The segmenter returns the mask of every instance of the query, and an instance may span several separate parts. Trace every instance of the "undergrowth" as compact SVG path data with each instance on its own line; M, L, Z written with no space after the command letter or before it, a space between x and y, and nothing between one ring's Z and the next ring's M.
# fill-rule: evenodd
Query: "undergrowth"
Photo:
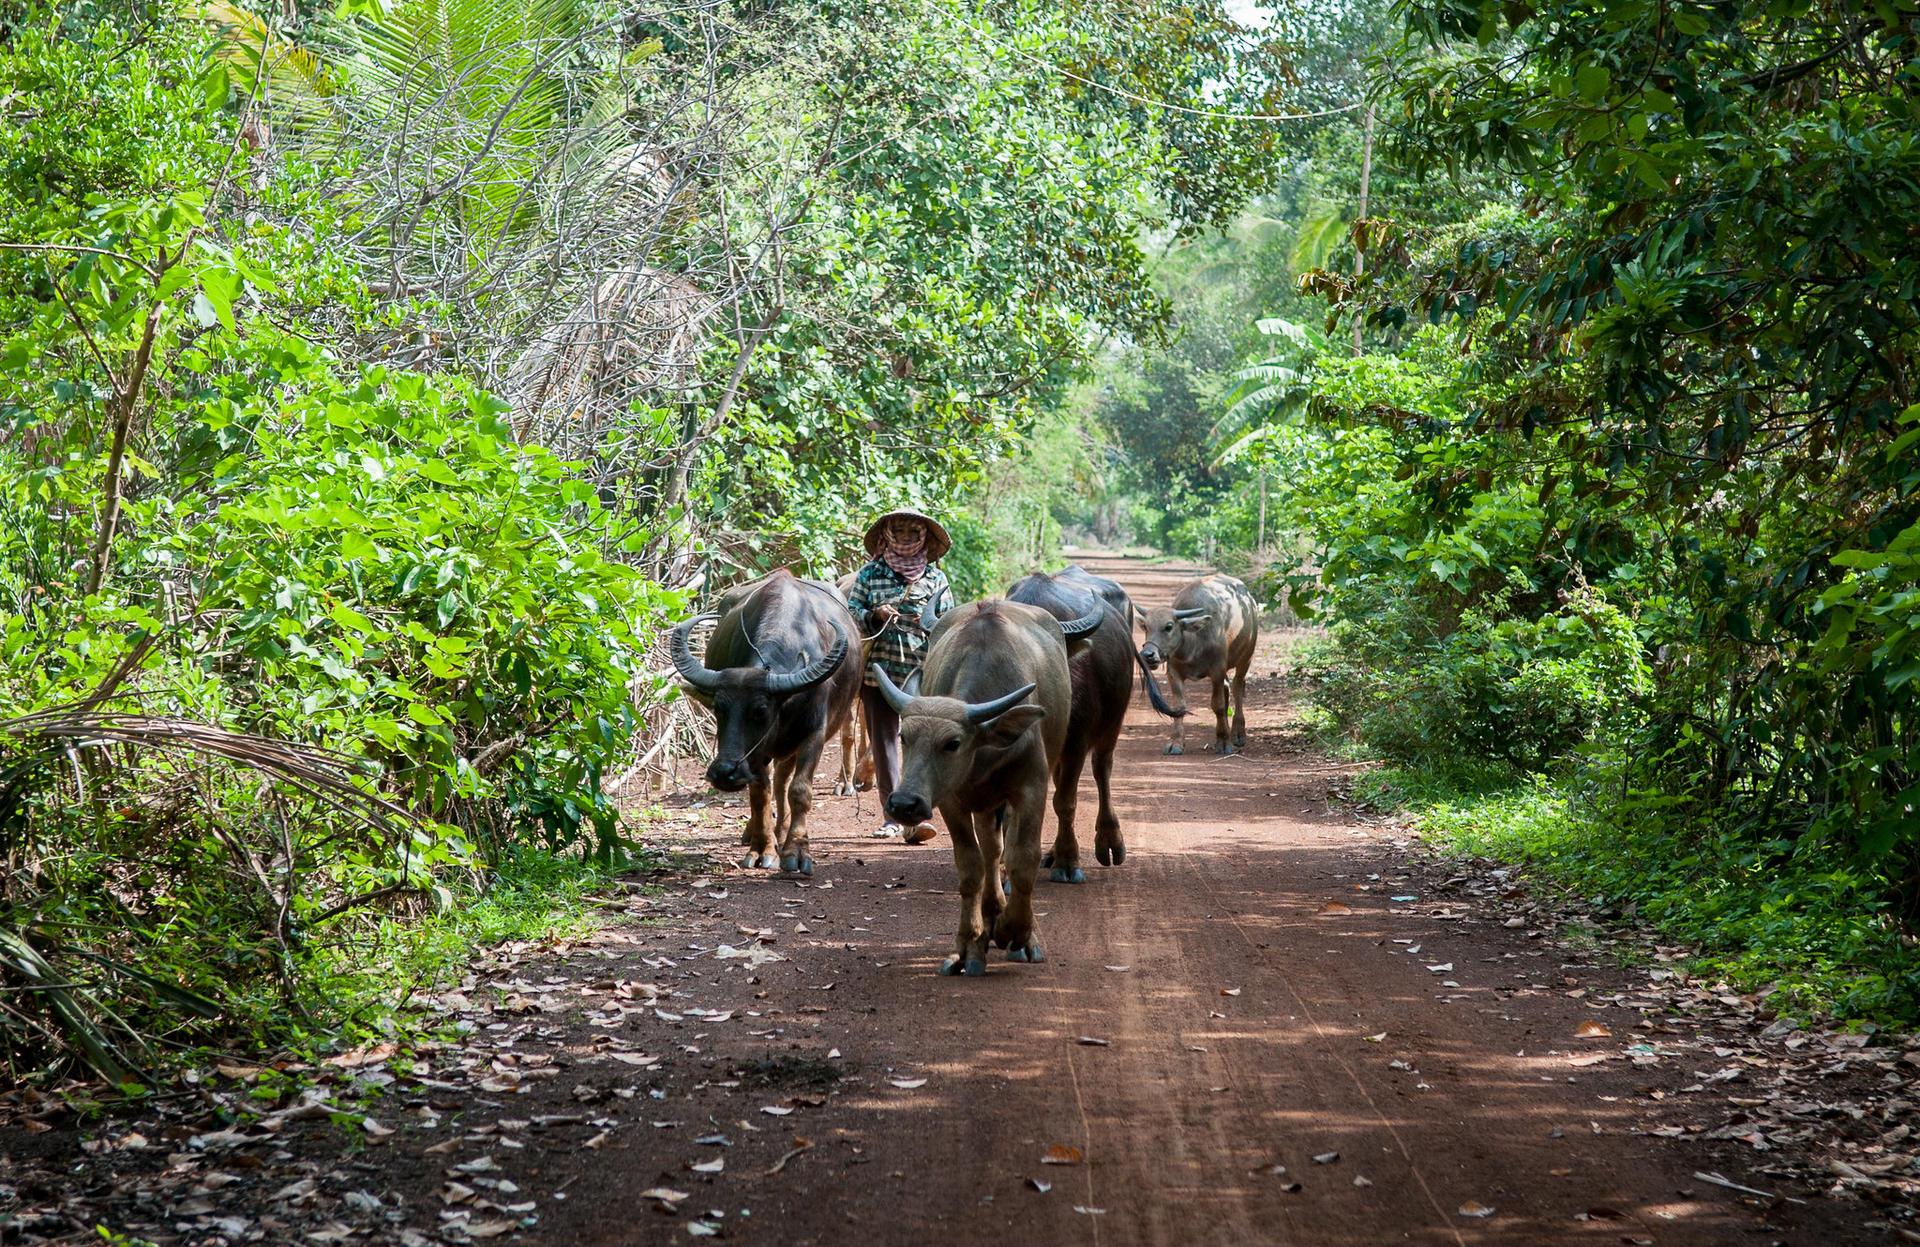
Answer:
M1361 776L1355 795L1371 807L1408 813L1425 836L1449 850L1521 864L1537 879L1563 892L1644 920L1662 937L1694 949L1691 971L1746 991L1770 990L1769 1005L1791 1015L1911 1029L1920 1019L1920 943L1885 910L1873 883L1784 844L1764 849L1697 825L1680 828L1655 815L1573 795L1571 783L1496 767L1417 765L1386 766Z

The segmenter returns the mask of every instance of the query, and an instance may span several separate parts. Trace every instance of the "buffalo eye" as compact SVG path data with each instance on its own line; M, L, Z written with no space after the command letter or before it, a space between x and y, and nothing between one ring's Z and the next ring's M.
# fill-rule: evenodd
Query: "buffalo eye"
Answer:
M947 740L942 746L943 752L951 753L958 752L961 743L958 738Z

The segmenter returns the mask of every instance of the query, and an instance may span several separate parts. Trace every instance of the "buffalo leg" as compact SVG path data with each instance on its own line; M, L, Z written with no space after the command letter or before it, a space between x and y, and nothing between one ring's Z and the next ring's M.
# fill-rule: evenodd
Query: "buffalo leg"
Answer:
M1234 673L1232 693L1233 723L1232 744L1237 748L1244 748L1246 741L1245 686L1247 667L1242 666Z
M1080 864L1080 853L1074 826L1076 816L1079 778L1085 763L1087 750L1083 742L1069 741L1059 760L1054 778L1054 794L1053 805L1057 820L1057 834L1050 853L1042 858L1041 866L1051 866L1051 882L1075 884L1086 882L1086 875Z
M1177 708L1185 710L1187 703L1183 676L1176 666L1169 662L1167 671L1168 677L1168 686ZM1180 755L1184 753L1184 729L1185 715L1172 719L1172 741L1165 751L1168 755Z
M1223 670L1211 676L1211 707L1216 718L1215 735L1215 752L1222 755L1231 753L1233 749L1230 739L1231 711L1226 672Z
M976 842L980 848L984 876L981 906L983 931L990 937L996 932L999 916L1004 908L1003 875L1003 837L1007 807L1003 806L996 811L974 815L973 823Z
M1097 790L1099 807L1095 827L1095 857L1103 865L1120 865L1125 861L1126 847L1119 821L1112 808L1110 797L1110 781L1117 738L1096 744L1093 754L1092 767Z
M840 732L841 755L833 793L838 796L850 796L855 794L856 725L858 712L850 713Z
M756 780L749 787L749 817L741 839L747 847L747 852L742 859L741 865L750 868L761 866L771 868L777 864L767 826L767 809L770 793L769 783Z
M1033 890L1039 867L1046 801L1037 794L1020 802L1009 813L1005 826L1006 838L1005 853L1011 886L1006 905L996 924L995 941L1007 947L1009 960L1025 962L1044 961L1044 953L1034 933Z
M802 746L793 759L788 773L785 796L788 818L785 835L779 844L781 870L809 875L813 874L813 861L810 855L807 822L813 802L812 787L814 775L824 743L823 737L815 737Z
M874 788L876 775L873 755L864 728L860 727L856 740L855 751L857 760L853 778L853 786L856 791L866 791Z
M950 834L960 893L960 915L954 954L941 967L941 974L979 976L985 974L986 941L982 915L982 892L985 876L981 852L975 836L973 820L961 809L942 807L942 814Z

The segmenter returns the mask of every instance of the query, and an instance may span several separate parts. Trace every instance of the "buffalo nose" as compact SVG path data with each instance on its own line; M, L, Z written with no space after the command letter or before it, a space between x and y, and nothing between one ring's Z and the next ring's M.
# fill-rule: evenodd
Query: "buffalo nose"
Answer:
M930 804L920 795L896 791L889 796L885 804L886 813L891 820L903 824L915 824L929 820L931 813Z
M724 761L717 759L707 768L707 778L713 786L723 791L737 791L747 786L751 779L750 770L744 761Z

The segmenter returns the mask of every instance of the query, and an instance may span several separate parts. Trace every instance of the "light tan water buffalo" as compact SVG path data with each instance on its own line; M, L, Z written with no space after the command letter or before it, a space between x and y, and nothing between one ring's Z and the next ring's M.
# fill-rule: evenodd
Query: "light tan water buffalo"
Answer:
M1166 662L1170 689L1182 707L1186 706L1185 680L1202 678L1212 681L1211 705L1216 718L1215 752L1225 755L1245 745L1246 727L1244 704L1245 681L1257 641L1258 609L1248 588L1235 577L1215 573L1187 583L1175 594L1172 606L1139 613L1147 637L1139 653L1151 668ZM1168 755L1184 754L1184 718L1175 718ZM1231 703L1227 681L1232 672Z
M783 570L722 596L719 611L677 624L670 636L670 657L693 697L713 711L716 724L716 753L706 775L722 791L749 789L750 814L741 840L749 849L742 864L812 874L807 821L812 802L811 779L826 741L849 717L860 683L859 662L846 660L857 633L853 619L831 585L800 579ZM692 655L688 637L695 623L718 620L702 661ZM772 834L768 833L766 813L770 793L777 809Z
M985 972L988 939L1008 949L1011 961L1038 962L1045 958L1033 926L1032 893L1039 865L1049 782L1063 750L1070 719L1069 645L1079 648L1100 625L1107 608L1100 604L1085 618L1062 623L1042 608L990 598L951 610L933 630L918 695L901 691L877 664L871 667L882 693L901 716L903 773L887 804L886 816L905 826L926 820L939 808L951 836L962 902L954 952L941 973L977 976ZM1011 886L1003 903L999 882L1003 853Z

